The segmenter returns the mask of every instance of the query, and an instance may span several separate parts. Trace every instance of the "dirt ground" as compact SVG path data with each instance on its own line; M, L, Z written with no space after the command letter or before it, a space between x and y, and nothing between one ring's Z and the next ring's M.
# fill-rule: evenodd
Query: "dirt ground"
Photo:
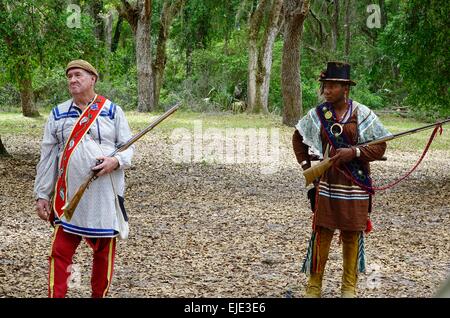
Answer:
M282 133L280 164L276 173L262 174L259 164L174 163L172 159L173 146L168 135L153 132L138 143L133 168L127 171L126 205L130 219L130 239L118 243L114 276L108 297L302 297L305 289L306 276L300 272L311 230L311 218L302 175L291 149L290 133ZM373 231L366 239L366 257L368 272L359 276L359 297L431 297L450 272L450 204L448 198L450 192L449 151L435 151L431 149L424 162L414 174L393 189L377 193L374 198ZM2 139L14 159L0 159L0 297L47 297L47 258L50 246L52 228L38 218L34 211L33 190L35 167L38 161L40 138L20 136ZM387 151L388 162L375 162L372 166L374 179L383 184L406 172L418 158L419 153ZM90 297L91 250L84 241L78 249L74 262L80 270L79 280L69 289L68 297ZM324 280L323 297L339 297L342 258L337 233L334 239Z

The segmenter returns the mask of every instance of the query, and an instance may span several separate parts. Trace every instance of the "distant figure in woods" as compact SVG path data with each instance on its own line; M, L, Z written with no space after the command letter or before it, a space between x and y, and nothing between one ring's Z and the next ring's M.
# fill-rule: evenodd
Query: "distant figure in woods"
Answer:
M126 238L128 234L128 223L123 203L124 187L124 169L130 167L133 154L133 146L113 157L108 157L120 143L125 143L131 136L131 131L121 108L106 98L95 93L94 88L98 78L97 70L89 63L83 60L75 60L68 63L66 70L69 92L73 97L53 108L46 124L41 149L41 157L38 165L34 189L37 213L40 218L52 223L54 230L49 261L49 284L48 293L49 297L65 297L67 290L73 255L83 237L93 250L93 265L91 281L92 289L92 297L103 297L107 294L112 278L116 244L116 237ZM79 186L90 174L91 170L97 171L97 179L89 186L75 210L72 218L68 220L61 209L73 196Z
M246 107L246 105L245 101L241 100L243 98L244 94L244 90L240 81L239 83L235 85L231 104L231 108L234 113L239 113L244 111Z
M326 101L308 112L297 124L293 137L293 146L296 157L303 170L310 168L312 159L322 159L329 154L333 164L321 177L315 180L314 187L307 192L314 213L312 225L313 229L302 271L310 275L305 297L321 297L322 281L331 243L335 230L339 229L343 252L343 271L341 291L341 297L356 297L357 274L365 271L364 242L364 234L369 232L371 228L369 215L371 211L373 190L371 184L369 162L381 159L386 149L386 143L360 147L355 146L356 144L384 137L390 135L373 112L367 107L349 98L350 86L357 84L350 79L350 64L338 62L328 62L326 71L320 74L321 92Z

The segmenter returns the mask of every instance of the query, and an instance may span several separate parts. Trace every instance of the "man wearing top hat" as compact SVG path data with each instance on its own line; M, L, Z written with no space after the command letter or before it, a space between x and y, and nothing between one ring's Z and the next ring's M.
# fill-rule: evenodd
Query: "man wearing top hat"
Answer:
M124 169L130 166L133 153L133 146L113 157L108 156L120 145L131 139L131 131L121 108L106 98L95 93L94 86L98 79L98 72L91 64L83 60L74 60L67 64L66 71L69 91L72 98L53 108L46 123L41 148L41 157L37 169L34 191L36 200L36 210L39 217L55 226L49 259L48 290L49 297L65 297L71 272L73 255L83 237L93 250L93 265L91 279L92 297L103 297L107 294L112 278L117 236L125 239L128 234L127 218L123 207L124 183ZM96 178L85 192L71 218L64 214L63 208L71 199L78 188L90 174L92 170L96 171Z
M304 170L311 166L311 161L329 156L333 164L321 177L315 180L313 189L308 191L313 212L312 234L301 271L309 275L306 297L321 297L322 281L331 243L335 230L340 230L339 240L342 244L343 262L343 270L341 290L341 297L356 297L357 277L359 272L365 272L364 236L371 228L369 216L371 209L373 191L370 177L369 162L383 158L386 147L385 143L361 147L355 145L389 135L375 114L367 107L349 98L350 87L357 84L350 77L350 65L342 62L327 62L327 69L320 74L321 92L325 102L313 108L297 123L293 138L293 147L298 162Z

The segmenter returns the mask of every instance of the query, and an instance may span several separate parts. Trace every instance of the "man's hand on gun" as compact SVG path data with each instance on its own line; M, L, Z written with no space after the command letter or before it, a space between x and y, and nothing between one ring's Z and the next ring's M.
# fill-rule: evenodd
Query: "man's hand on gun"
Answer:
M96 158L97 160L97 165L92 168L93 171L98 171L96 174L97 177L105 175L112 172L113 171L119 167L119 162L117 158L113 157L112 157L101 156Z
M339 166L343 164L347 163L354 159L356 156L356 152L354 148L340 148L336 150L335 154L330 157L330 159L335 166Z

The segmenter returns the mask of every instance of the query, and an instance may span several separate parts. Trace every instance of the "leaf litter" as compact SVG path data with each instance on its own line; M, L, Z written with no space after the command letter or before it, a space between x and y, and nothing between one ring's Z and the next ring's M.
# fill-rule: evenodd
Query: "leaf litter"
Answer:
M165 133L155 133L144 138L137 145L132 168L126 171L126 205L130 220L130 235L128 240L118 242L113 281L110 288L109 297L303 297L307 278L300 270L311 231L311 217L302 175L291 148L290 134L282 135L280 162L276 173L262 174L258 164L223 164L211 162L176 163L172 159L172 144ZM432 297L450 272L450 204L447 198L450 192L449 151L431 150L421 166L409 178L392 189L376 193L372 218L374 229L366 239L367 274L360 274L358 282L359 297ZM36 165L39 159L40 139L32 136L9 136L4 142L13 157L0 159L0 297L47 297L47 270L52 228L38 218L34 210L33 189ZM383 184L404 173L414 164L419 154L388 150L389 161L372 163L373 178L379 183ZM338 297L342 272L341 248L335 233L325 274L323 297ZM69 288L68 297L89 297L92 254L87 244L81 243L73 260L80 268L80 283Z

